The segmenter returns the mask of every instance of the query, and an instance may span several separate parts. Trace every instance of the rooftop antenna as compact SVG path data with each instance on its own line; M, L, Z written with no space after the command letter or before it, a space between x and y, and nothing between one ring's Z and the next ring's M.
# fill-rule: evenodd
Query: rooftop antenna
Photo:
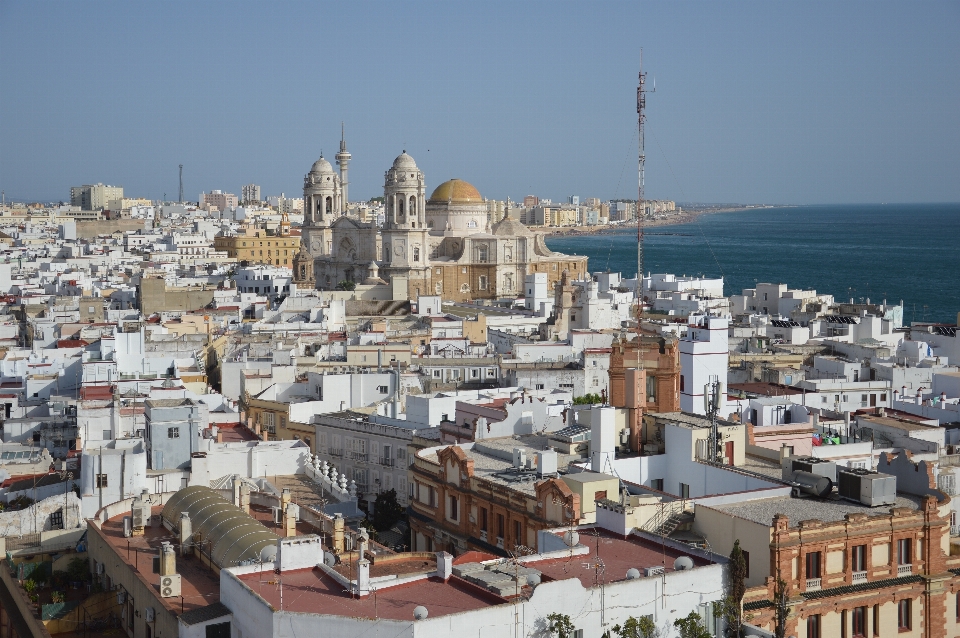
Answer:
M179 198L178 203L183 204L183 183L182 176L183 166L181 163L179 166Z
M644 134L646 98L646 74L642 69L642 47L640 53L640 68L638 76L637 103L639 143L638 152L638 197L636 210L638 229L637 278L636 294L637 304L637 350L638 368L643 368L643 361L641 351L643 302L644 245L645 189L645 163ZM646 392L646 388L642 388L642 392Z

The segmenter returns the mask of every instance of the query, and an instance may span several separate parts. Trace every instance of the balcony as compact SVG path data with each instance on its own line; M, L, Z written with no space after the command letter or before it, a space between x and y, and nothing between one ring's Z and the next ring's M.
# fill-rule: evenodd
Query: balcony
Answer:
M479 536L481 541L486 542L487 542L488 538L487 531L485 530L480 530L480 532Z
M341 448L329 448L328 452L330 456L343 458L343 449Z
M807 578L806 581L806 591L819 591L822 587L822 578Z
M851 581L853 585L854 584L866 583L868 579L866 571L860 571L858 572L853 572Z
M395 460L391 458L386 458L382 457L378 459L378 463L382 466L387 467L395 467Z
M500 549L504 549L504 541L503 537L497 537L496 542L496 546Z
M349 459L360 462L368 462L368 454L359 452L350 452L348 456Z
M901 564L897 566L897 573L898 577L912 575L912 564Z

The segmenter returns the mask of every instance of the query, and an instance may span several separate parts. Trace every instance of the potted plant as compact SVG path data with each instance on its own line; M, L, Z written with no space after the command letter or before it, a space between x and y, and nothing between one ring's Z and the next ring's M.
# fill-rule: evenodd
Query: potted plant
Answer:
M62 603L65 601L65 597L64 592L56 590L51 592L51 603Z

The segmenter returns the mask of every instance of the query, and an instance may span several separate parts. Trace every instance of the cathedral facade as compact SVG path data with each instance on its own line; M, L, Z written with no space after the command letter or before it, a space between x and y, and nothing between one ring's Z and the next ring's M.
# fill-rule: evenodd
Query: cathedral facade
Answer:
M315 162L304 180L304 222L301 251L295 262L295 279L300 284L312 284L322 290L331 290L344 281L360 284L390 284L395 298L414 299L421 295L440 295L444 300L461 301L522 296L525 275L539 272L546 273L551 287L566 272L569 279L578 279L587 274L587 258L551 252L540 235L513 219L504 219L489 227L486 202L474 186L456 178L440 184L427 199L425 178L410 155L403 151L386 173L384 184L385 221L382 228L373 223L363 223L345 213L344 179L323 156Z

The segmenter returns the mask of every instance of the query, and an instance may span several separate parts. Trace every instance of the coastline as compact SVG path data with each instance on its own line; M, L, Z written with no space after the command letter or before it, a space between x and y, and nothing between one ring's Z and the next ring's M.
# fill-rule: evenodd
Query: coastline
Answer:
M659 218L645 221L644 228L648 229L663 226L670 226L690 224L695 222L702 216L715 214L756 210L767 208L780 208L773 206L741 206L739 207L726 207L710 208L687 211L665 218ZM572 226L556 228L540 229L536 231L549 236L571 236L617 234L625 230L636 230L636 222L629 222L615 225L581 226Z

